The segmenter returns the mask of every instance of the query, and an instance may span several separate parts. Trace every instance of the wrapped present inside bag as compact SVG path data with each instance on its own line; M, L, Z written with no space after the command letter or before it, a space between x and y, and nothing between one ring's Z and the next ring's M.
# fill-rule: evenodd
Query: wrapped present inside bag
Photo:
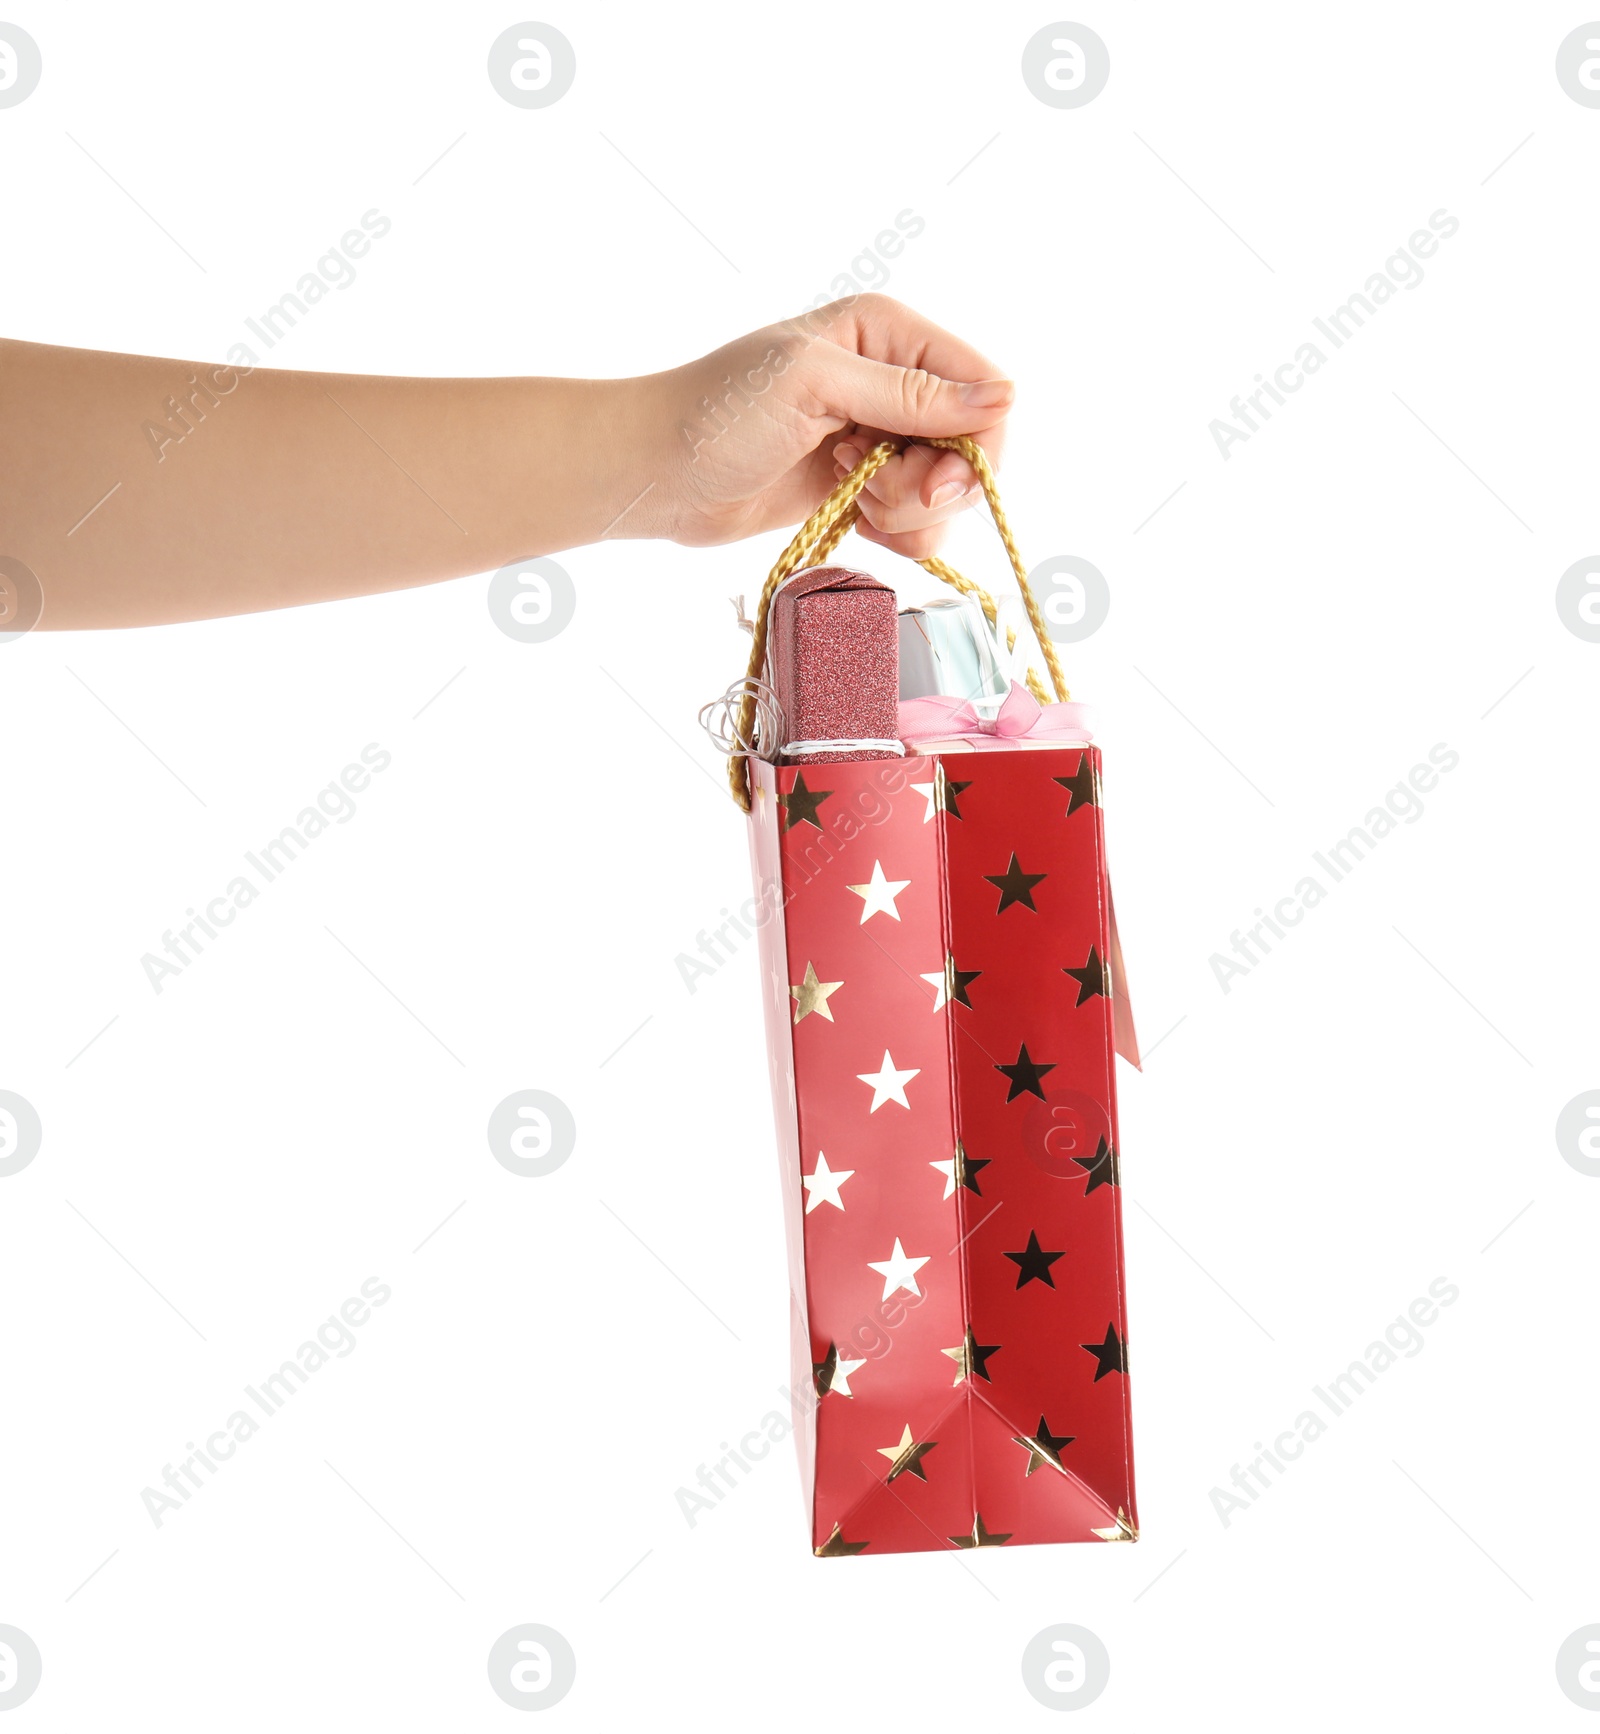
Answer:
M1106 873L1098 751L1067 695L978 446L953 440L983 481L1057 694L1050 704L1036 675L1001 700L987 671L983 695L902 687L895 664L900 628L876 581L825 563L856 515L855 495L894 448L878 446L801 530L764 591L731 767L736 795L750 813L791 1278L796 1425L814 1549L820 1556L1136 1538L1113 1054L1137 1060ZM849 656L811 655L799 601L829 596L827 636ZM995 605L935 559L924 566L980 600L992 625ZM861 696L899 694L893 729ZM791 740L782 705L803 707L803 734ZM767 624L777 597L776 658L768 661Z

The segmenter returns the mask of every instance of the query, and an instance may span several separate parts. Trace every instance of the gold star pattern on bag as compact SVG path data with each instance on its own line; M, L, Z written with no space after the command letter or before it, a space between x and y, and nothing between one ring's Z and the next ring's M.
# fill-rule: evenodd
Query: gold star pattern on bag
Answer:
M983 973L978 971L960 971L953 956L948 954L943 971L923 973L920 978L935 988L935 1001L932 1009L936 1013L952 1002L971 1008L971 1002L966 989Z
M962 1145L958 1142L952 1159L931 1161L929 1165L945 1176L946 1184L942 1199L947 1200L953 1197L957 1186L963 1186L977 1196L983 1196L977 1182L977 1174L992 1159L967 1157Z
M1096 1357L1097 1365L1094 1382L1111 1373L1127 1373L1127 1344L1119 1338L1115 1325L1111 1322L1108 1326L1106 1338L1099 1344L1085 1343L1080 1346Z
M807 1195L805 1214L809 1215L819 1204L828 1203L843 1212L845 1208L839 1190L857 1172L852 1170L830 1170L824 1154L819 1151L815 1168L811 1175L802 1175L802 1182Z
M858 1080L871 1086L874 1093L869 1113L874 1113L886 1102L893 1102L909 1110L905 1089L906 1084L920 1074L920 1069L895 1069L890 1053L885 1050L880 1071L875 1074L857 1074Z
M1106 980L1103 962L1096 947L1092 945L1086 965L1079 968L1065 967L1063 971L1080 983L1076 1005L1081 1006L1090 998L1097 995L1110 998L1109 987Z
M956 1547L964 1549L1003 1545L1010 1540L1013 1532L991 1533L985 1527L980 1513L975 1513L974 1529L967 1535L952 1536L948 1538Z
M1074 1162L1088 1174L1088 1180L1085 1196L1092 1194L1100 1185L1120 1186L1119 1157L1103 1135L1099 1140L1096 1154L1090 1158L1073 1158Z
M1092 1528L1090 1532L1107 1542L1136 1542L1138 1538L1138 1530L1132 1526L1127 1517L1125 1509L1119 1506L1115 1525L1104 1528Z
M839 1188L855 1175L856 1169L830 1169L829 1160L819 1149L816 1153L816 1167L808 1174L801 1174L801 1184L806 1190L806 1217L821 1203L829 1203L837 1210L844 1210L844 1201L839 1194Z
M835 1343L831 1342L823 1363L813 1363L814 1380L819 1398L834 1393L846 1398L853 1398L848 1382L849 1377L865 1364L865 1359L849 1360L840 1357Z
M835 1021L828 1002L830 997L845 984L841 981L824 983L819 980L813 964L808 961L802 983L789 985L789 992L794 1000L793 1021L796 1026L806 1016L813 1012L830 1022Z
M1030 874L1023 871L1017 855L1013 851L1006 873L998 875L982 875L986 880L1000 890L1001 895L996 914L1002 913L1014 904L1037 913L1033 898L1033 889L1049 875L1042 873Z
M921 1291L917 1281L917 1272L930 1261L931 1256L911 1257L905 1253L900 1238L896 1235L891 1256L883 1261L868 1261L870 1267L884 1277L883 1301L887 1301L893 1293L901 1289L921 1299Z
M823 829L817 811L821 802L831 797L833 790L808 790L803 773L797 774L792 791L778 794L778 800L786 816L785 830L792 830L795 825L803 821L812 825L819 830Z
M881 862L875 859L869 882L845 887L864 901L859 924L863 925L875 914L886 914L896 921L901 919L895 899L911 885L911 880L899 881L889 880L884 873Z
M1005 1252L1004 1256L1018 1266L1019 1274L1016 1287L1020 1289L1036 1279L1053 1288L1055 1287L1051 1266L1065 1255L1065 1251L1046 1251L1041 1246L1036 1231L1030 1230L1027 1247L1021 1252Z
M1007 1077L1011 1084L1007 1097L1008 1103L1022 1093L1031 1093L1044 1100L1045 1094L1042 1084L1043 1077L1055 1068L1054 1063L1037 1062L1030 1059L1025 1043L1020 1046L1018 1060L1013 1064L996 1064L995 1069Z
M878 1453L890 1460L891 1466L886 1479L886 1485L897 1479L901 1474L910 1472L926 1483L927 1476L921 1460L930 1451L936 1447L937 1441L914 1443L911 1427L906 1423L900 1442L889 1447L878 1448Z
M1062 1473L1067 1473L1060 1459L1061 1449L1074 1442L1073 1436L1054 1436L1050 1431L1045 1417L1041 1415L1037 1432L1034 1436L1015 1436L1013 1441L1029 1454L1025 1475L1031 1477L1038 1466L1047 1465Z
M1069 792L1070 798L1067 817L1083 806L1100 806L1099 785L1091 755L1087 750L1081 754L1077 771L1070 777L1056 777L1052 779Z
M813 1550L817 1558L827 1558L853 1556L862 1553L870 1544L865 1541L853 1543L843 1539L840 1526L836 1523L828 1540Z
M1000 1349L1000 1345L981 1345L976 1342L973 1332L969 1324L964 1343L951 1348L942 1348L941 1353L956 1360L958 1370L952 1385L958 1385L975 1374L988 1382L992 1382L986 1368L987 1359Z
M942 764L936 766L934 779L930 782L913 783L908 786L916 792L922 794L928 804L923 823L931 822L937 812L944 812L958 820L963 819L958 804L959 795L972 785L970 781L958 782L947 780Z

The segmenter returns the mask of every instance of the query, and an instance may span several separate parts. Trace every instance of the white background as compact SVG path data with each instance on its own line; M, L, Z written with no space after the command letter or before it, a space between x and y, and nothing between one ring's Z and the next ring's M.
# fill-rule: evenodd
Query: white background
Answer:
M578 615L554 642L521 646L495 629L481 577L388 598L159 630L34 636L0 650L5 909L0 1081L39 1108L44 1148L0 1189L4 1512L0 1615L39 1643L45 1679L19 1726L492 1728L515 1717L487 1686L489 1645L519 1621L556 1626L577 1650L578 1684L553 1716L596 1730L650 1715L781 1726L1031 1725L1020 1652L1045 1624L1088 1625L1111 1652L1111 1686L1084 1718L1113 1729L1215 1724L1568 1726L1554 1652L1600 1611L1595 1589L1593 1240L1600 1186L1560 1160L1554 1117L1596 1078L1592 898L1597 658L1556 615L1556 578L1595 547L1595 184L1600 118L1558 87L1555 48L1587 15L1567 7L1094 5L1111 81L1085 109L1048 109L1021 82L1022 44L1061 12L1013 5L728 10L597 4L543 13L576 47L577 83L552 109L513 109L488 84L488 43L527 14L483 4L137 8L35 1L9 13L42 47L40 88L0 119L1 330L54 344L217 358L372 206L394 230L273 354L282 366L402 373L628 373L670 365L814 301L904 208L927 219L885 287L993 354L1021 383L1003 489L1028 559L1073 552L1108 576L1110 621L1066 656L1075 694L1097 705L1119 915L1149 1067L1122 1080L1141 1544L814 1562L786 1447L691 1531L673 1494L773 1408L788 1373L786 1281L753 945L689 995L674 960L748 892L745 834L694 715L744 661L727 597L756 590L782 539L707 552L625 541L568 553ZM372 741L394 759L335 828L158 997L138 961ZM373 1275L394 1298L191 1502L156 1530L139 1495ZM1460 232L1258 435L1221 460L1207 426L1443 207ZM1274 953L1224 994L1208 961L1442 741L1461 764ZM1209 1495L1441 1275L1461 1298L1271 1490L1224 1528ZM578 1151L550 1178L518 1179L491 1160L483 1128L497 1101L532 1086L571 1104ZM999 548L974 518L953 551L963 569L998 578ZM923 595L920 575L857 543L859 561Z

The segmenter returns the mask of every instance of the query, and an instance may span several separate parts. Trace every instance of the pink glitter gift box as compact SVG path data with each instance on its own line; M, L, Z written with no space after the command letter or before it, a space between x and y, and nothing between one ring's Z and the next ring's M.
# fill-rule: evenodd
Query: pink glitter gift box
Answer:
M772 599L767 675L785 719L782 762L873 760L901 755L898 737L898 608L895 590L869 575L841 566L807 568L787 579ZM874 743L833 750L830 743Z

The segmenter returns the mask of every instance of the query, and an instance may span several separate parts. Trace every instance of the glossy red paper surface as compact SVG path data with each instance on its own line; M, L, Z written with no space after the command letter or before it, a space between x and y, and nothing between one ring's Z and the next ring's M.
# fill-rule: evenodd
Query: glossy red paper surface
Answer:
M948 1548L975 1533L1018 1543L1123 1539L1136 1529L1125 1340L1107 882L1098 798L1098 748L1071 748L754 769L753 855L764 909L763 958L793 1299L797 1427L816 1550L882 1552ZM897 1240L922 1294L883 1295ZM819 1156L851 1177L805 1209ZM807 969L831 989L823 1006L794 1019ZM889 913L851 889L871 884L876 872L901 889ZM974 1172L970 1188L932 1164L953 1160L958 1142ZM970 1325L987 1379L944 1351L965 1345ZM887 1053L907 1106L861 1078L885 1074ZM964 996L935 1009L949 956ZM818 1399L815 1367L827 1385L832 1361L862 1363ZM923 1450L895 1471L905 1429ZM940 764L950 807L935 808ZM1043 1431L1047 1452L1018 1443Z

